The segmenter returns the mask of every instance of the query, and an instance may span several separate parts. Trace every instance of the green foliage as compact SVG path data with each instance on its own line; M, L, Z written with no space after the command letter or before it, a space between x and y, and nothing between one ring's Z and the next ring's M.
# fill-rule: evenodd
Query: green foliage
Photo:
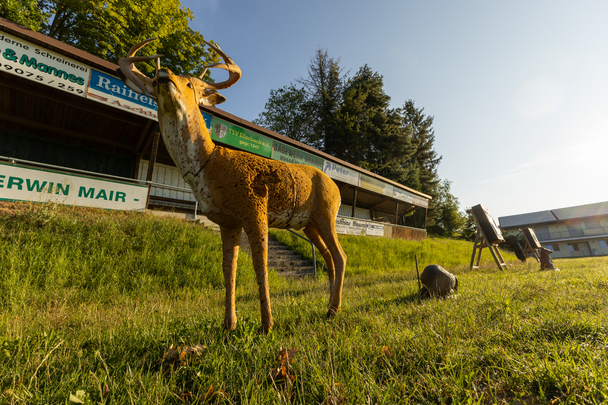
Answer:
M87 404L168 404L201 403L271 404L422 403L604 403L608 401L608 299L608 257L556 260L560 272L539 271L536 261L513 265L500 272L490 260L473 272L467 266L472 243L431 239L428 244L363 237L340 237L349 256L341 311L332 321L325 320L329 292L326 278L293 280L269 277L275 327L269 335L259 334L259 306L256 281L250 276L240 282L236 297L239 322L235 332L222 331L224 290L211 281L192 285L172 282L173 269L193 260L199 268L208 266L199 255L210 255L213 267L220 268L219 237L195 224L137 214L37 205L21 210L0 205L0 283L11 278L11 292L21 289L19 300L3 293L0 305L0 404L57 404L78 398ZM459 277L459 293L447 299L420 301L417 295L417 283L409 256L415 251L421 266L453 256L450 269ZM147 268L156 265L147 258L137 269L120 263L149 250L160 256L181 246L184 251L172 257L173 267L158 265L153 276ZM111 260L111 255L119 255L110 266L96 268L114 274L102 283L78 281L88 270L70 257L96 264ZM205 345L206 352L171 363L162 358L170 348ZM286 367L295 380L278 380L271 377L279 365L279 352L286 348L297 350ZM113 287L142 277L140 273L153 280L123 289ZM239 273L251 271L249 260L239 264ZM60 277L73 277L73 285L60 282ZM81 252L59 257L61 250ZM34 253L44 245L47 255ZM57 260L68 260L63 270ZM401 258L406 264L392 267Z
M265 105L265 109L254 122L271 130L298 141L309 144L314 144L314 107L311 103L304 88L297 88L295 85L291 84L277 90L271 90L269 99Z
M432 128L434 117L428 116L424 114L424 108L416 108L413 100L408 100L400 111L403 118L403 126L410 131L411 142L414 149L413 158L415 165L419 171L418 181L420 182L420 191L426 194L433 196L437 195L437 187L439 186L440 180L437 173L437 169L442 157L438 155L434 149L434 142L435 138L433 128Z
M450 238L461 232L467 221L464 215L458 211L459 203L457 198L451 194L451 181L445 180L439 184L437 197L432 202L434 208L436 212L436 217L433 224L426 229L429 233L437 236Z
M416 108L412 100L407 101L401 109L390 109L390 98L384 91L383 77L365 64L351 79L344 75L337 59L331 58L326 50L318 49L308 68L308 77L296 80L304 88L298 88L292 84L271 92L264 110L255 122L277 132L312 146L338 158L429 195L434 198L438 195L439 178L436 171L441 159L434 149L433 117L425 116L423 108ZM429 224L433 224L438 212L432 205L428 214ZM420 224L424 223L424 213L418 213L416 218L409 218L410 222Z
M50 15L40 7L42 1L38 0L2 0L0 3L0 17L10 20L27 28L35 31L39 31L45 21L47 21Z
M470 212L470 208L466 208L465 211L466 214L465 221L461 234L462 239L470 241L474 241L477 229L477 226L473 217L472 213Z
M200 33L189 28L188 24L195 18L188 8L181 8L180 0L134 0L130 1L116 0L40 0L36 2L21 0L9 0L9 4L21 3L23 8L29 7L33 16L20 18L14 22L32 21L29 26L51 37L114 63L127 54L128 50L135 44L149 38L158 38L158 41L148 44L143 52L147 55L163 54L162 64L180 75L187 73L200 73L204 64L219 61L219 56L208 50ZM143 73L153 73L155 69L154 62L143 62L137 65Z
M308 67L308 78L298 78L297 82L302 85L306 91L309 109L301 111L300 114L310 113L313 120L313 132L310 140L310 145L331 154L336 148L336 115L341 105L346 77L339 64L341 59L330 57L327 50L317 49L317 50Z
M366 65L359 70L355 76L346 82L343 95L343 102L336 115L336 136L332 138L331 148L326 147L326 151L338 158L350 162L375 173L384 175L394 180L403 180L395 170L400 165L395 161L403 156L408 157L408 139L400 134L400 120L398 114L389 108L390 97L383 92L383 77Z

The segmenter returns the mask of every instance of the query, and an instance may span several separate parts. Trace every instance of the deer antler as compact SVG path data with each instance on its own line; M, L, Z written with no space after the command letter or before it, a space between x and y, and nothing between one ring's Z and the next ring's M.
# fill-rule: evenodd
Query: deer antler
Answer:
M225 61L205 66L203 72L198 78L187 76L196 86L197 102L201 105L214 105L225 101L225 97L219 94L215 93L216 90L225 89L236 83L241 78L241 70L233 61L230 57L225 54L218 45L204 41L207 45L221 56ZM119 68L117 72L121 78L130 88L139 93L142 93L151 98L157 101L157 97L154 94L154 90L160 69L160 57L164 55L143 56L139 57L134 56L137 51L150 42L157 40L155 39L148 39L133 46L129 51L127 56L118 60ZM220 68L228 71L229 75L228 80L218 83L210 83L202 79L209 68ZM151 60L156 59L156 70L154 78L151 79L138 70L133 63L138 62Z
M157 38L151 38L134 45L128 52L127 57L121 58L118 60L119 68L118 73L126 84L133 90L139 93L142 93L156 101L156 97L153 93L153 83L160 69L160 58L164 55L157 55L137 57L134 56L137 51L150 42L157 40ZM156 69L154 78L150 79L136 68L134 64L136 62L152 60L156 58Z
M220 55L223 59L224 63L221 62L205 66L203 72L198 79L205 83L205 87L211 90L216 90L225 89L232 86L234 84L241 78L241 69L233 61L233 60L222 51L218 44L212 44L206 41L204 41L208 46ZM210 83L202 79L209 68L219 68L227 70L229 73L229 77L226 81L218 83Z

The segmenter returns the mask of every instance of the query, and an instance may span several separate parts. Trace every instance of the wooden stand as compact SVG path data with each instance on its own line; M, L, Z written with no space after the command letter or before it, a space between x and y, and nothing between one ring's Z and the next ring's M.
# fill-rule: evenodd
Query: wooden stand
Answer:
M479 268L483 248L489 248L490 252L492 255L500 271L507 266L498 248L498 244L489 242L480 225L475 215L472 215L477 225L477 229L470 266L470 269L474 269ZM477 259L475 265L475 258L477 252Z
M474 269L479 268L480 264L481 256L483 248L488 247L497 265L500 270L507 267L507 265L504 260L499 250L497 244L492 244L488 242L480 228L478 226L472 255L471 260L470 269ZM478 250L476 263L474 266L475 260L475 255Z
M524 255L527 256L528 256L529 253L532 253L532 256L537 260L535 261L539 262L539 255L536 249L532 248L532 247L528 241L526 239L526 245L524 249Z
M526 245L524 249L524 255L526 256L531 253L538 263L539 262L540 254L540 250L541 246L537 239L533 229L529 228L520 229L526 240Z

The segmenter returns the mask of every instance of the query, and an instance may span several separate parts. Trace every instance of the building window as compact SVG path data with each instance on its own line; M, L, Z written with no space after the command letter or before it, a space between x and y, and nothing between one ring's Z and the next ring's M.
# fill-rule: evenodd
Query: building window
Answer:
M567 229L570 237L579 237L584 236L584 233L582 229L582 224L580 223L573 223L571 224L565 224L567 225Z
M600 248L604 249L607 248L608 248L608 244L606 240L598 240Z
M551 236L549 230L547 226L540 226L534 228L534 232L537 237L538 240L546 240L551 239Z
M560 250L560 248L558 244L552 244L554 245L550 245L552 246L552 250L555 252L559 252Z
M572 244L568 244L568 248L570 252L579 251L580 251L579 245L578 243L574 243Z
M599 228L601 227L599 221L586 221L584 222L586 230L587 229L594 229Z

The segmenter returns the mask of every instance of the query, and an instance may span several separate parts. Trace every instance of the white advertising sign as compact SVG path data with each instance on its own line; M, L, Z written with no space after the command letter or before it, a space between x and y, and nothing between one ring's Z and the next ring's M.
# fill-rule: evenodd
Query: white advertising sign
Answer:
M111 181L95 179L63 172L28 168L4 163L0 163L0 200L43 202L52 202L70 205L83 206L120 210L144 210L147 198L148 190L147 186Z
M428 208L429 204L429 201L426 199L419 197L414 197L412 202L416 205L421 207Z
M395 187L393 190L393 197L402 201L408 202L420 207L428 208L429 203L427 199L423 198L407 192L408 191L401 190Z
M91 68L73 59L40 47L32 43L0 31L0 70L15 75L78 95L85 96L89 78L91 72Z
M333 179L341 181L352 185L359 186L359 178L360 174L354 170L345 167L325 160L323 168L323 172Z
M393 197L402 201L409 202L407 203L412 203L413 201L414 196L411 194L407 192L394 187L393 192Z
M157 121L157 114L158 107L156 101L142 94L139 94L128 87L118 78L99 71L95 69L92 69L90 84L87 94L87 98L139 115L143 115Z
M336 220L336 229L338 234L360 235L375 236L384 236L384 225L376 223L359 221L357 220L338 217Z

